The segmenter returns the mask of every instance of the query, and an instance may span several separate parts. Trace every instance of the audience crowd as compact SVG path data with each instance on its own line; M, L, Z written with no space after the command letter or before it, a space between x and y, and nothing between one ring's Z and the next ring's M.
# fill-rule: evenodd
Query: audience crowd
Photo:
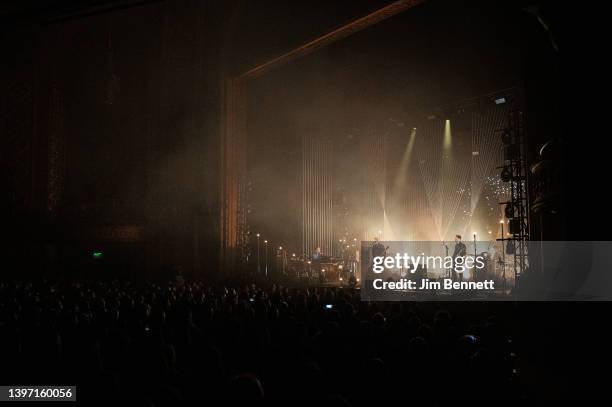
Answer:
M401 401L399 405L514 404L521 396L516 364L512 329L507 318L490 305L469 303L362 302L356 288L290 288L278 286L259 287L254 285L208 285L196 282L167 283L101 282L0 282L0 382L4 385L77 385L77 401L84 404L113 405L124 402L131 406L186 405L303 406L372 406Z

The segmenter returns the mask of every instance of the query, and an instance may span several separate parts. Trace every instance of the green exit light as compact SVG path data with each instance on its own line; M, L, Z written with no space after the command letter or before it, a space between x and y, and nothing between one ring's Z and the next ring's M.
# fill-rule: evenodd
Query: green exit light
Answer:
M92 254L93 259L101 259L103 257L103 253L100 251L93 251Z

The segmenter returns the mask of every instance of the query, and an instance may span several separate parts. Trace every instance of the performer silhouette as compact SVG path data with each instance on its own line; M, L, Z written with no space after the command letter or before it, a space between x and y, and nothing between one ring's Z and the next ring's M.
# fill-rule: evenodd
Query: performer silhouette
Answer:
M463 259L461 267L457 267L457 258L464 258L466 255L467 249L465 245L462 241L461 235L457 234L455 237L455 246L453 254L453 272L452 276L454 281L462 281L463 277Z

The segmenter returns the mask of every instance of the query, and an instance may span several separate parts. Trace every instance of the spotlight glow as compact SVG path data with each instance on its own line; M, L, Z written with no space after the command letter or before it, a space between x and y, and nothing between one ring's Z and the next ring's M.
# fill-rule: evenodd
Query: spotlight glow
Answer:
M447 119L445 122L444 139L443 145L445 150L449 150L452 146L451 131L451 127L450 120Z

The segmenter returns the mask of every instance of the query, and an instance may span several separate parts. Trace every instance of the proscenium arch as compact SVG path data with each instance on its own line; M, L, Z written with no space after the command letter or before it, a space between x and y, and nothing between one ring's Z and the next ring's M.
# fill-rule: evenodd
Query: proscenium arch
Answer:
M221 138L220 143L220 187L219 196L220 266L221 270L235 270L237 263L237 253L240 246L242 216L244 216L241 206L242 202L243 184L242 179L246 169L246 86L249 80L257 78L292 61L305 56L424 2L426 0L398 0L299 46L279 56L233 77L222 80Z

